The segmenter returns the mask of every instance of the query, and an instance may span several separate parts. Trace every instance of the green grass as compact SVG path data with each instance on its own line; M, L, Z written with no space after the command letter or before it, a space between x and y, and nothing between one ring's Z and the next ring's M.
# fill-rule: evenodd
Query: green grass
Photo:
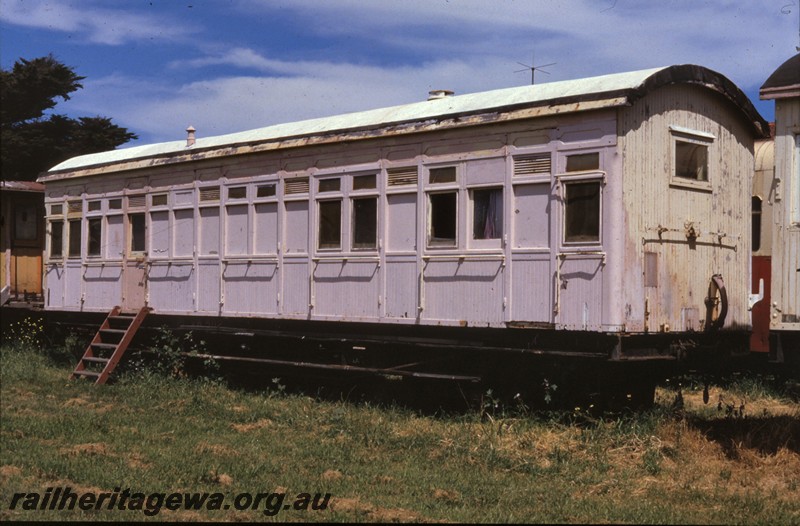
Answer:
M223 492L229 500L240 492L332 493L331 506L325 511L283 511L270 518L258 510L160 511L157 520L554 522L795 524L800 522L800 412L791 402L762 393L763 398L748 400L748 412L735 418L699 401L700 391L685 391L685 410L675 413L670 407L675 391L659 390L659 404L649 412L599 417L582 413L481 415L480 411L444 416L423 415L403 408L325 401L279 391L250 392L234 390L217 383L144 373L132 374L107 387L68 379L70 368L43 353L3 347L0 356L0 520L148 520L140 511L28 511L8 509L14 494L70 485L75 491L108 492L119 486L144 493ZM754 441L776 436L770 448L762 451ZM758 390L748 385L748 397ZM724 395L739 395L735 388Z

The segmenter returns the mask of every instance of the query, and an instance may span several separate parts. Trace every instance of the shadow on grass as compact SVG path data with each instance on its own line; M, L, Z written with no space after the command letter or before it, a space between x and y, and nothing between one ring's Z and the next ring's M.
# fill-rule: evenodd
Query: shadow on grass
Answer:
M688 424L701 432L710 440L718 443L729 459L739 459L741 449L753 450L763 455L769 455L777 453L781 448L786 448L795 453L800 453L800 418L796 415L780 415L778 416L748 416L737 418L724 417L712 419L696 417L687 417Z

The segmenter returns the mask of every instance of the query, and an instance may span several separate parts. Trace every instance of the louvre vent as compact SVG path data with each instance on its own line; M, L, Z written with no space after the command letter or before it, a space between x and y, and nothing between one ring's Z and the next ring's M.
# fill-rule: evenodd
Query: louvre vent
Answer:
M138 195L134 196L128 196L128 208L144 208L146 203L146 195Z
M518 156L514 157L514 175L517 176L539 174L549 174L551 171L551 153L543 153L541 154L535 154Z
M200 202L219 201L220 199L220 187L210 187L208 188L200 189Z
M303 178L286 179L284 182L284 191L285 195L309 193L309 181L308 177L301 177Z
M416 166L411 167L403 167L387 169L388 186L416 185L418 180L418 171Z
M59 204L53 204L50 209L51 211L51 215L62 215L63 213L63 205Z

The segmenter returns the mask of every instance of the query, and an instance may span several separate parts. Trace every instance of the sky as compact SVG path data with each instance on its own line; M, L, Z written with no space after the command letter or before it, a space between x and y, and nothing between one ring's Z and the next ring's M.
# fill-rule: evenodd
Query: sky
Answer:
M193 125L201 138L288 122L422 101L431 89L449 89L461 94L530 84L531 76L525 65L543 66L534 79L537 84L677 64L699 64L724 74L743 90L766 120L774 119L773 101L758 101L758 88L800 45L800 0L334 0L0 0L0 62L6 71L20 58L31 59L51 54L84 78L82 88L52 111L73 117L102 115L139 136L127 146L186 139L186 126Z

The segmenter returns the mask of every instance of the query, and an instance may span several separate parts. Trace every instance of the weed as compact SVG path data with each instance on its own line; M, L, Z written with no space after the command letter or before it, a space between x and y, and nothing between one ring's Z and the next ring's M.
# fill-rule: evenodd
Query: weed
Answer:
M12 348L19 350L27 350L42 349L44 342L44 336L45 332L43 319L39 318L26 317L20 321L10 324L8 331L8 335L4 334L4 338Z
M661 464L663 456L659 449L651 446L647 448L642 456L642 461L644 469L651 475L658 475L661 471Z
M131 357L124 366L124 372L128 374L140 375L146 372L174 378L184 378L189 376L190 370L189 364L195 355L205 354L205 341L195 339L191 331L179 335L167 327L157 329L150 345L142 351L133 352ZM204 358L201 363L202 367L199 373L204 381L216 382L220 380L220 367L217 361L210 358Z

